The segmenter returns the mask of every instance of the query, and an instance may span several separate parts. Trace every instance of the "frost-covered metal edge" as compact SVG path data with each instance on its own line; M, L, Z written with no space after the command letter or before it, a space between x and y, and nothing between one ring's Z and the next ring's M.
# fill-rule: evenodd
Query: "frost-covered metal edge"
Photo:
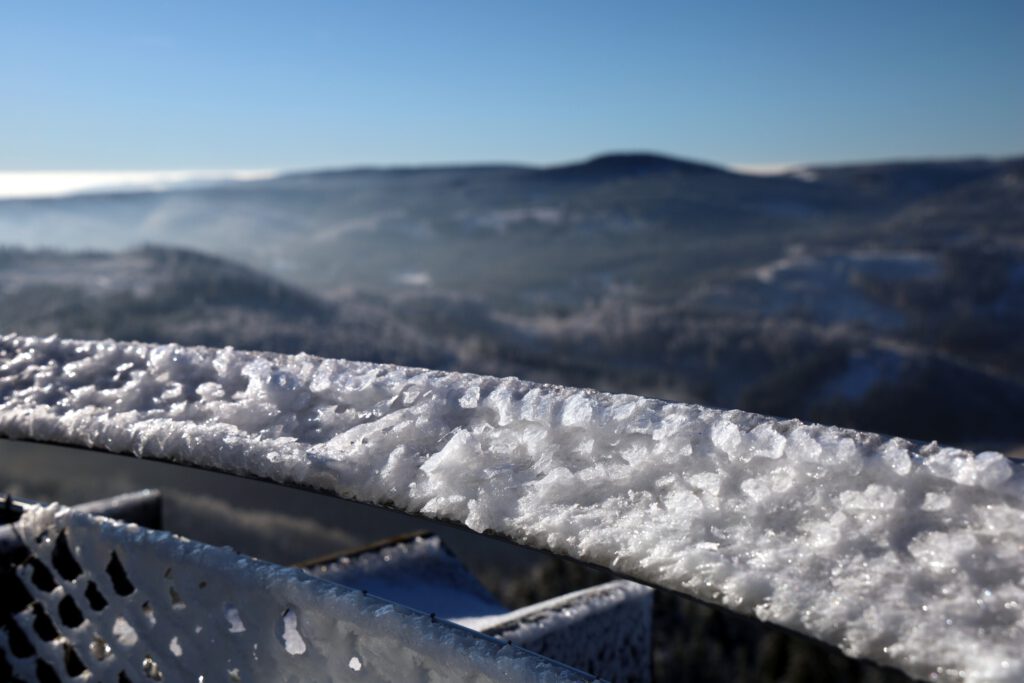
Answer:
M602 680L649 683L651 674L653 589L627 580L615 580L531 604L511 612L506 610L471 574L435 534L425 534L407 538L322 563L313 563L304 569L318 578L369 591L374 595L427 612L594 675Z
M161 492L153 489L144 489L86 502L72 506L73 509L90 514L99 515L154 528L160 528L162 518L163 500ZM16 535L14 524L0 525L0 562L4 556L12 555L23 546L21 539ZM15 502L18 509L35 504L35 501L22 501Z
M209 348L13 337L0 337L0 435L127 453L276 481L456 523L612 569L619 574L701 598L837 645L848 654L895 666L914 676L975 680L1017 680L1024 676L1024 567L1024 478L1020 467L999 454L967 451L745 413L505 379L384 365Z
M648 683L651 679L653 591L647 587L627 580L616 580L556 597L503 614L484 617L457 619L458 623L600 676L603 680Z
M0 631L0 649L19 680L34 680L43 670L60 680L163 680L302 682L355 680L380 683L432 679L531 683L563 681L591 681L593 677L519 648L351 588L314 578L300 569L275 565L243 556L228 548L214 547L153 530L52 505L29 507L14 527L30 554L14 571L31 601L14 619L18 634ZM27 640L34 654L18 653L13 637Z

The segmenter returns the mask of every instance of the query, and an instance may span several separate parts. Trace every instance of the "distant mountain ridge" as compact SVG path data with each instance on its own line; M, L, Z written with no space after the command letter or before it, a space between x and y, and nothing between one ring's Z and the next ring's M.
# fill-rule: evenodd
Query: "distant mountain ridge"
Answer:
M324 171L191 190L0 202L0 244L19 249L0 253L0 329L222 344L471 370L688 400L981 446L1024 442L1024 210L1024 159L821 166L783 175L760 176L649 154L614 154L575 164L544 167L500 166Z
M349 170L294 174L265 180L178 191L0 202L0 243L23 247L116 250L153 243L198 250L230 258L302 287L328 292L348 288L390 291L416 283L456 294L469 282L476 294L505 305L576 302L610 286L637 286L654 296L697 284L720 268L751 267L779 257L791 244L905 238L897 226L912 220L917 238L953 214L1012 236L1020 215L1010 200L1024 160L924 162L818 167L782 176L755 176L652 154L612 154L575 164L548 167L500 166Z
M601 181L623 177L632 177L665 173L696 174L730 173L724 169L709 164L680 160L654 154L623 153L602 155L583 162L544 168L538 171L549 177L580 180Z
M364 284L364 278L346 280L341 270L322 278L310 277L310 269L288 270L296 239L317 241L319 251L348 252L351 232L391 232L408 235L453 234L496 225L500 230L537 227L621 232L622 228L637 229L706 230L709 225L726 232L780 226L786 230L826 222L876 221L930 195L945 193L971 182L983 182L1022 161L928 163L813 167L797 175L750 176L709 165L649 154L604 155L581 163L548 167L502 166L366 169L296 173L265 180L196 189L0 202L0 235L5 243L24 246L116 249L153 242L211 251L247 262L297 283L321 287L339 279L343 285ZM255 230L262 236L256 243L245 238ZM389 267L392 282L402 275Z
M649 174L662 172L723 173L735 175L772 178L808 171L835 178L856 176L932 173L966 179L972 173L977 177L989 173L994 167L1011 166L1024 163L1024 156L987 157L925 160L892 160L872 162L792 164L797 171L780 170L776 173L746 173L726 165L650 152L621 151L599 154L582 160L552 164L498 163L437 164L378 166L361 166L302 170L283 173L273 179L302 177L335 176L348 174L407 175L411 174L504 173L528 172L600 179L625 175Z

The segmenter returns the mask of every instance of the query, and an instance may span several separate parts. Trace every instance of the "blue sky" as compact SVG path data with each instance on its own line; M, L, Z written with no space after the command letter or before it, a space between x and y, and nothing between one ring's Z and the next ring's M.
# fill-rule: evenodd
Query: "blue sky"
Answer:
M528 1L198 2L150 2L8 3L0 16L0 170L287 168L491 161L559 162L610 150L649 150L718 162L759 164L1024 153L1024 1L966 2L611 2Z

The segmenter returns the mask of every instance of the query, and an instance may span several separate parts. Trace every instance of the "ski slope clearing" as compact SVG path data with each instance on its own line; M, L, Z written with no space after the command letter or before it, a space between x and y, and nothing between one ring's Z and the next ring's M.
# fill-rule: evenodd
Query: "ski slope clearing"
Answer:
M847 654L893 665L914 676L953 680L1020 680L1024 673L1020 645L1024 640L1024 481L1020 467L996 452L974 453L789 420L522 381L394 366L207 348L11 337L0 337L0 436L54 442L166 460L266 479L456 523L613 569L622 575L681 592L835 643Z

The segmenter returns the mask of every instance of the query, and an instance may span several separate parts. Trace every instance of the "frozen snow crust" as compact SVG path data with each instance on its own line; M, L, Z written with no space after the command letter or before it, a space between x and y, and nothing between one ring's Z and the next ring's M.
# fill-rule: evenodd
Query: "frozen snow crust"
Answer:
M527 382L384 365L216 349L8 336L0 338L0 436L71 444L218 469L333 492L339 496L456 522L613 569L620 574L692 595L802 632L920 677L974 681L1024 679L1024 482L1020 467L997 453L970 452L787 420Z

